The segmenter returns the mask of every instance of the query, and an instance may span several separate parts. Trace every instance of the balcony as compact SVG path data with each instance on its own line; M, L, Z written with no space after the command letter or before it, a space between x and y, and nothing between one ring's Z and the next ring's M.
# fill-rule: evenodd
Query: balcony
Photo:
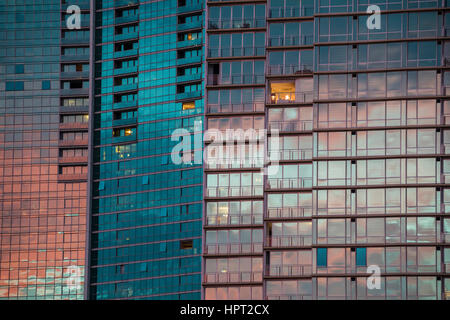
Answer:
M309 17L314 15L314 8L312 7L274 7L269 9L269 18L281 18L302 17Z
M259 103L237 104L228 104L224 105L216 104L208 104L207 109L209 114L210 113L237 113L264 112L264 104L265 103L261 102Z
M303 121L269 121L268 126L270 130L277 130L281 132L292 132L311 131L313 128L313 121L311 120L305 120Z
M268 208L267 211L267 218L272 219L299 218L310 217L312 216L313 208L311 207L285 207L281 208Z
M88 129L89 125L88 123L72 122L74 123L60 123L59 125L59 129L64 130L70 129L71 130L76 130L76 129L80 130L84 130Z
M61 57L61 61L64 62L78 62L89 61L89 55L62 55Z
M312 178L268 178L266 186L269 189L295 189L308 188L312 188Z
M205 273L204 278L205 283L218 283L216 284L225 283L230 283L261 282L262 280L262 272L253 272L249 271L245 272L244 271L236 272L232 272L224 271L226 272L214 273Z
M113 104L113 109L121 109L126 108L133 107L137 106L137 100L131 100L133 101L128 101L118 102Z
M114 69L114 75L118 75L132 73L137 73L138 69L138 67L137 66L134 66L130 67L126 67Z
M274 104L285 104L306 103L312 103L313 101L313 92L311 91L309 92L273 92L271 93L267 103Z
M212 19L208 21L208 26L209 30L230 29L240 29L261 28L265 28L266 24L266 20L264 19L247 19L225 20L218 20Z
M137 119L135 118L132 118L128 119L121 119L113 120L112 122L112 126L117 127L115 126L119 126L132 125L137 124Z
M60 114L65 114L82 113L88 113L89 111L89 106L60 106L59 111Z
M90 1L88 0L77 0L73 1L67 0L62 0L61 4L63 5L62 10L65 12L68 6L72 5L76 5L80 7L81 10L89 10L90 8ZM65 7L66 5L67 7Z
M181 100L190 99L194 98L201 97L202 93L201 91L195 91L193 92L177 93L175 98L177 99L175 100Z
M196 56L194 57L190 57L177 59L177 64L178 66L188 64L201 63L203 58L202 56Z
M263 253L263 243L229 243L227 244L205 244L205 254L219 255L240 254Z
M311 160L312 158L313 150L311 149L307 150L289 149L284 149L286 150L272 151L269 150L268 156L271 161L277 160L280 161L286 161L307 160Z
M65 89L60 89L60 95L63 96L87 96L89 93L89 88L67 88Z
M87 174L85 173L82 173L78 174L59 174L58 177L58 181L82 181L87 180Z
M193 29L200 29L202 26L202 21L194 21L196 22L192 22L180 24L177 25L177 30L180 31L188 30Z
M248 225L263 224L263 215L244 214L210 215L207 214L206 221L206 226L212 226L235 225Z
M59 140L59 144L57 144L61 147L67 147L84 146L88 146L88 139L84 139L82 140Z
M198 73L196 74L192 74L177 76L177 77L176 81L179 83L183 82L192 81L201 80L203 75L204 74Z
M311 74L313 73L313 69L312 65L268 65L267 68L267 74L270 75L298 75Z
M138 84L136 83L132 83L130 84L126 84L114 86L113 91L115 93L123 91L127 91L136 90L138 86Z
M129 40L138 38L138 31L134 31L136 32L132 32L120 34L116 34L114 37L114 41L118 41Z
M188 4L182 7L178 7L177 9L177 13L185 13L197 11L203 10L203 3L197 3L193 4Z
M247 75L242 74L236 75L229 75L229 76L214 74L209 74L207 80L208 78L208 85L231 85L254 84L264 84L264 75L247 74Z
M137 139L137 135L135 134L134 134L127 136L123 136L113 137L112 139L112 143L120 143L136 141Z
M85 71L81 72L61 72L61 79L72 79L70 80L79 79L88 79L89 75L89 73L88 71Z
M313 300L313 299L312 295L304 295L288 294L285 294L281 295L267 295L266 298L268 300L309 300Z
M114 6L119 7L127 6L131 6L138 5L139 4L139 0L115 0L114 2Z
M313 45L313 35L306 35L304 36L296 36L274 37L270 37L269 40L269 47L274 47L295 46L308 46Z
M270 276L276 277L303 276L310 276L312 273L312 262L311 265L299 265L295 264L289 265L285 264L281 265L271 265L266 268L266 274Z
M257 56L265 56L265 47L255 47L251 46L253 47L230 48L225 48L221 49L217 48L209 48L208 51L208 57L210 58L227 57L241 57L248 56L246 57Z
M232 197L240 197L259 196L263 196L263 186L249 186L247 187L207 187L207 197L221 197L225 198Z
M119 51L114 52L114 58L120 58L134 56L138 54L138 49L136 48L127 50Z
M251 168L262 168L264 165L264 158L262 155L261 157L256 154L248 154L241 156L235 153L235 156L231 158L218 157L210 158L206 158L205 163L206 168L211 169L230 169ZM226 133L222 131L223 135Z
M199 46L203 45L202 38L198 38L198 39L189 40L179 41L177 43L177 48L182 48L186 47Z
M64 45L78 45L89 44L89 38L87 37L85 38L62 38L61 40L61 44Z
M279 235L281 236L277 236L267 237L266 240L267 247L298 247L311 246L312 244L312 236L310 235Z
M60 163L58 164L72 164L87 163L88 161L88 157L86 156L80 156L76 157L60 157L58 162Z
M139 16L137 15L129 15L131 16L127 16L117 17L115 19L115 24L123 24L128 23L135 22L139 20Z

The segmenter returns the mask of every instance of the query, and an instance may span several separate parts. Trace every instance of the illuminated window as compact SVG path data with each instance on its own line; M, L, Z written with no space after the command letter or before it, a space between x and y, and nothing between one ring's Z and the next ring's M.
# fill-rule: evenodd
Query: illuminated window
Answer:
M184 102L182 105L182 109L184 110L195 109L195 102Z

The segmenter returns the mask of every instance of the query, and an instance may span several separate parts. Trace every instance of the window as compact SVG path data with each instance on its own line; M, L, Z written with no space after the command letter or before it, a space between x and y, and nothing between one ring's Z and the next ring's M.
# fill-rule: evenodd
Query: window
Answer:
M367 255L366 248L356 248L356 266L366 266L367 264Z
M327 248L317 248L317 267L327 267Z
M193 240L184 240L180 241L180 249L182 250L193 249Z
M22 64L19 64L15 65L15 73L18 74L23 74L24 72L24 65Z
M20 91L24 90L24 82L22 81L16 81L14 82L6 82L6 91Z
M192 102L184 102L182 105L182 109L184 110L195 109L195 102L191 101Z

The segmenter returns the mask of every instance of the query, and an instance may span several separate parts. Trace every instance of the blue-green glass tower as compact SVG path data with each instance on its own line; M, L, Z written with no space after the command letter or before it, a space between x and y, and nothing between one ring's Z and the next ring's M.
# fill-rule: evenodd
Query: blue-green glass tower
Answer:
M197 0L165 0L159 1L117 0L96 1L92 12L95 16L95 72L95 96L91 115L93 119L93 148L91 206L91 225L90 284L87 296L91 299L200 299L201 281L202 189L202 163L186 162L175 165L171 157L172 148L180 141L171 138L173 131L181 128L193 135L201 134L203 109L203 51L202 47L203 3Z

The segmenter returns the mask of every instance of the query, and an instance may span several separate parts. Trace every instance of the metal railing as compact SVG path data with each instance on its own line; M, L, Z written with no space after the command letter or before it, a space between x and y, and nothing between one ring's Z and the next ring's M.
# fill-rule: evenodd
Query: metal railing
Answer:
M258 157L255 155L244 155L241 159L237 155L233 158L208 158L205 160L205 164L208 169L222 169L243 168L260 168L264 166L264 157Z
M307 217L311 217L313 211L313 207L285 207L281 208L268 208L267 210L267 214L268 218L294 218Z
M271 178L269 177L267 181L267 188L270 189L285 189L306 188L311 188L312 186L312 178L292 178L294 179L288 178L290 179L286 178L285 179L281 178Z
M267 68L267 74L270 75L294 75L309 74L313 72L313 66L311 65L268 65Z
M263 252L263 243L231 243L227 244L205 244L205 254L228 254L249 253L258 253Z
M291 150L269 151L268 154L269 159L273 161L276 160L307 160L312 159L313 150L312 149L308 150L299 150L293 149Z
M309 91L311 92L272 92L269 97L268 99L268 103L277 104L303 103L312 102L313 100L313 91Z
M210 283L222 283L245 282L258 282L262 281L262 272L252 272L235 272L205 273L204 278L205 282Z
M269 9L269 18L281 18L298 17L309 16L313 16L314 12L314 8L312 7L274 7Z
M278 130L284 132L307 131L311 131L313 128L313 121L311 120L306 120L302 121L269 121L268 125L269 129L273 129Z
M293 46L312 45L313 43L313 35L308 35L300 36L296 35L298 36L274 36L269 38L269 47L289 46Z
M233 113L256 112L263 112L264 110L264 102L257 102L253 103L233 104L208 104L207 109L209 113Z
M206 221L206 225L210 226L219 225L242 225L259 224L263 224L263 215L261 214L257 215L251 214L244 214L214 215L212 216L207 214Z
M243 84L260 84L264 83L264 79L265 79L264 75L247 74L231 75L228 76L215 74L211 75L211 74L207 76L208 84L208 85L212 85Z
M250 196L259 196L263 195L263 186L250 186L246 187L207 187L207 197L229 197Z
M215 48L209 48L208 51L208 57L212 58L219 57L229 57L252 56L264 56L265 54L265 47L255 47L251 46L253 47L230 48L221 48L223 49Z
M274 236L266 238L267 243L266 241L267 246L272 247L288 247L307 246L311 246L312 244L312 236L310 235L293 235L291 236Z
M265 27L266 23L266 19L229 19L225 20L217 19L210 19L208 22L208 28L211 29L239 29L256 28L260 28Z
M312 263L309 265L273 265L267 266L266 271L267 274L271 276L298 276L311 275L312 273Z

